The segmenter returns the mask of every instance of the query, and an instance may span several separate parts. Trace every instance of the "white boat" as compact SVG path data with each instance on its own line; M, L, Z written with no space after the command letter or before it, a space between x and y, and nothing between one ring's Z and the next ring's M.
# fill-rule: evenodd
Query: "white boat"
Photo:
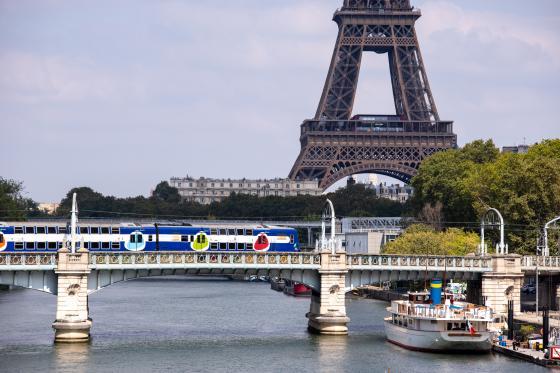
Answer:
M391 302L391 307L387 308L391 316L384 318L386 334L388 341L405 348L413 350L431 352L487 352L491 350L492 345L493 331L488 330L488 324L494 320L492 310L486 307L464 302L453 302L447 298L444 304L433 304L430 300L430 293L426 292L408 293L408 300L397 300Z

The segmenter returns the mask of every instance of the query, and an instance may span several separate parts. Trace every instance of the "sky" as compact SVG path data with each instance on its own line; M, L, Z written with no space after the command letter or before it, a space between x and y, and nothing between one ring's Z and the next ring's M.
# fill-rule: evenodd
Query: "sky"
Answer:
M148 195L157 183L173 176L270 178L287 176L300 150L299 126L304 119L313 118L323 87L338 29L331 16L343 0L95 0L0 0L0 176L24 182L26 196L41 202L59 202L72 187L89 186L103 194L119 196ZM492 139L498 146L536 143L544 138L560 137L560 0L412 0L423 11L416 28L431 88L441 119L453 120L460 145L479 138ZM353 113L395 113L386 55L367 54L364 59Z

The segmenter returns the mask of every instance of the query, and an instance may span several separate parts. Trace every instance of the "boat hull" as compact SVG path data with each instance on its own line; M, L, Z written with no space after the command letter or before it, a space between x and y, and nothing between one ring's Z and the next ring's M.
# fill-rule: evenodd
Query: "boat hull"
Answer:
M437 331L425 331L408 329L385 320L385 328L388 341L399 346L412 350L428 352L448 352L471 353L481 353L490 352L492 345L492 336L491 332L477 332L472 335L466 331L447 331L443 332Z

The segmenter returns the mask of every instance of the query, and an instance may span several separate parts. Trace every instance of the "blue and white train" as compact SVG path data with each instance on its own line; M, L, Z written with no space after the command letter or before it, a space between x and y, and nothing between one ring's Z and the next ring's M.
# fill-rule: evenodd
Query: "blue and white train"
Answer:
M300 250L297 231L291 228L253 224L231 225L214 225L210 223L202 226L192 226L184 225L178 226L151 224L147 225L129 224L118 225L86 223L82 222L76 226L75 240L78 246L94 252L141 251L189 251L200 252L211 251L296 252ZM0 223L0 253L36 253L55 252L70 240L71 229L66 225L49 222L47 223Z

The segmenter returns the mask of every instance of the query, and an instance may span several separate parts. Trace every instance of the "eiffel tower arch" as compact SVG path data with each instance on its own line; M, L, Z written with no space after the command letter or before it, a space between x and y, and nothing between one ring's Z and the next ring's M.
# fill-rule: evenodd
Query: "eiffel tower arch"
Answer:
M420 11L412 7L409 0L344 0L342 8L334 13L333 19L338 25L339 31L322 95L314 118L303 122L300 135L301 151L290 173L290 178L294 180L310 179L319 180L319 184L324 190L343 177L360 173L376 173L390 176L407 183L416 174L422 159L436 152L456 147L456 136L453 132L453 121L441 121L429 85L415 29L415 23L421 15ZM395 109L395 115L352 115L362 56L365 51L388 55Z

